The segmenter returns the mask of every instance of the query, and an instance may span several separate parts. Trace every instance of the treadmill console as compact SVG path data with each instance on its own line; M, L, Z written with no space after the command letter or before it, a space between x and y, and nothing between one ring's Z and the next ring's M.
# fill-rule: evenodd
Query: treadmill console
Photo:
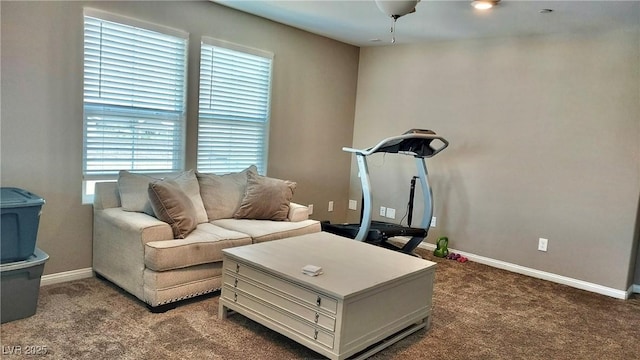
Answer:
M431 146L432 141L437 139L436 133L430 130L420 129L411 129L402 134L400 137L395 138L391 138L386 142L378 147L379 148L373 152L398 153L407 153L419 157L431 157L439 150L432 147Z

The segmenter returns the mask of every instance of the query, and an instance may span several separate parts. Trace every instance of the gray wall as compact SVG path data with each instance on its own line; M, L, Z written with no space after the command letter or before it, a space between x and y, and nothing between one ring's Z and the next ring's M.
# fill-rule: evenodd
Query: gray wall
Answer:
M632 283L635 258L634 246L640 184L640 35L636 30L568 36L512 38L361 49L353 146L357 148L372 146L383 138L401 133L410 128L431 128L451 141L451 146L428 162L434 187L437 227L431 231L429 241L433 244L438 236L448 236L452 248L625 291ZM410 177L415 174L413 160L390 155L374 155L370 160L375 214L380 206L394 207L401 219L407 203ZM355 165L352 160L350 199L360 199L360 187ZM537 251L539 237L549 238L548 253ZM357 219L358 212L350 211L349 219Z
M209 2L108 2L90 2L87 6L184 30L190 33L189 87L187 151L187 169L196 165L198 69L200 36L205 35L269 51L275 53L270 133L268 175L298 181L294 202L315 204L314 218L337 221L345 218L350 161L340 156L342 146L352 141L359 49L354 47L226 8ZM1 185L25 188L45 198L37 245L51 256L44 269L47 274L91 267L92 206L81 204L82 152L82 136L83 2L21 2L1 1ZM336 201L335 212L327 213L328 200Z

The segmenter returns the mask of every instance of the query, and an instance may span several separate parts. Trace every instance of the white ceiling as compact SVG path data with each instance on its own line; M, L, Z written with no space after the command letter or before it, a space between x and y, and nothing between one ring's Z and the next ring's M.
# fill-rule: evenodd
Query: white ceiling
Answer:
M451 0L421 0L416 7L416 12L400 18L396 25L396 44L417 43L485 37L520 36L558 33L598 31L622 27L640 27L640 1L577 1L540 1L502 0L497 7L487 12L475 11L470 5L471 1ZM391 38L390 29L392 20L380 11L373 0L210 0L216 3L357 46L373 46L390 45ZM540 9L553 9L552 13L540 13Z

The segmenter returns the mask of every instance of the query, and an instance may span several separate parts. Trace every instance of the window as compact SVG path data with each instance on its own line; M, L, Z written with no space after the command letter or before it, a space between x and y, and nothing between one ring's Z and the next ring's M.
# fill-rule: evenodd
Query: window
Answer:
M198 141L197 166L199 171L223 174L242 170L253 164L257 165L259 173L264 174L266 170L268 137L270 91L273 54L259 50L251 49L209 38L203 38L201 48Z
M184 169L186 110L186 77L188 33L94 10L85 9L84 18L84 135L83 158L83 193L85 201L89 201L95 181L116 179L119 169L150 173L175 171Z

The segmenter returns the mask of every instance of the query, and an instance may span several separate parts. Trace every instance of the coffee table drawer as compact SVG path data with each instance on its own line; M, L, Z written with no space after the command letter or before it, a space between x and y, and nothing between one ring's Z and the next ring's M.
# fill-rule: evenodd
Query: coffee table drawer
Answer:
M246 279L225 272L224 277L224 283L230 287L240 290L268 303L272 306L276 307L293 315L298 316L312 323L314 323L330 331L335 331L335 318L327 315L318 309L314 309L285 297L275 292L268 286L256 283L250 279Z
M309 305L327 310L333 314L337 314L337 300L303 287L298 286L263 272L250 266L236 262L232 259L226 258L224 264L225 268L232 273L238 274L256 281L258 283L266 284L271 288L282 292L296 298Z
M334 339L333 334L323 331L312 325L302 320L296 318L287 313L281 311L245 293L225 284L222 293L222 297L235 304L244 308L273 322L326 347L332 349L334 345Z

